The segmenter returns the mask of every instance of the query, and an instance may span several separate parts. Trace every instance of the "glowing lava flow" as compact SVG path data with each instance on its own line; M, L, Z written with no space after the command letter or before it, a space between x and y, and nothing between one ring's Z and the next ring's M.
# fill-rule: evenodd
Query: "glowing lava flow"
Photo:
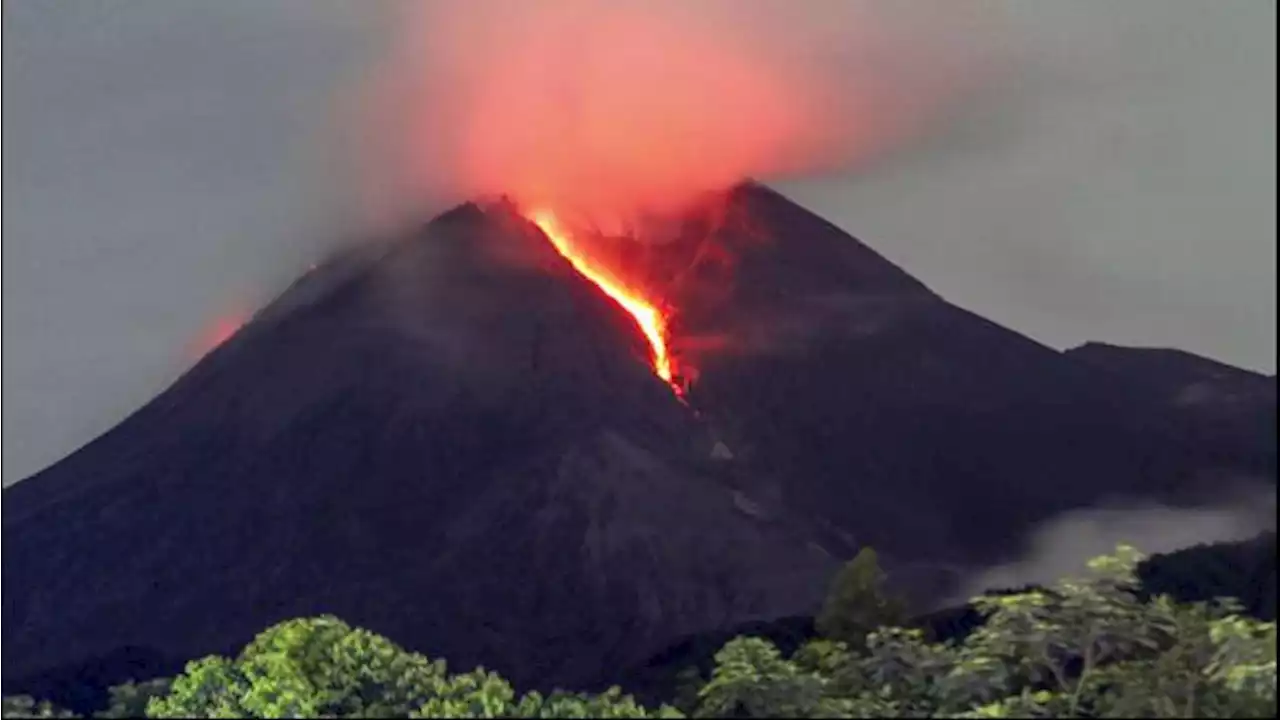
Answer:
M611 278L603 271L593 267L587 258L575 250L569 235L554 213L547 210L540 210L528 214L528 219L541 229L556 249L572 266L580 274L597 286L632 316L651 346L654 372L680 395L680 389L673 379L672 362L667 345L667 319L659 309L644 299L640 294L629 289Z

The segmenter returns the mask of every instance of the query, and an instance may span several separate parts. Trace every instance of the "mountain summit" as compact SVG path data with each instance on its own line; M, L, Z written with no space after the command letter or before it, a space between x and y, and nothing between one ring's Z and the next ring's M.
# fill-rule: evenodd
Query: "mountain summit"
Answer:
M683 634L714 626L794 612L816 603L833 560L784 528L741 511L713 471L708 434L646 366L645 345L623 312L572 271L529 223L505 210L462 206L376 257L317 270L140 412L65 461L4 491L4 672L7 680L137 646L177 660L236 646L267 624L290 617L329 612L466 668L483 662L520 684L582 686L598 680L601 668L637 663Z
M905 589L923 604L958 572L1010 557L1036 521L1116 496L1196 503L1223 478L1275 478L1275 378L1234 382L1249 408L1271 409L1269 441L1249 422L1211 434L1192 403L1171 410L1115 360L1054 351L955 307L864 245L769 189L746 183L689 212L658 244L600 240L600 251L630 263L637 283L671 309L671 351L691 372L683 398L653 373L650 345L632 317L573 268L538 228L507 203L465 204L397 241L347 254L309 273L145 408L65 460L3 492L4 690L59 698L59 686L93 675L101 685L173 671L180 661L240 646L261 628L285 618L329 612L461 668L484 664L525 687L593 688L690 634L813 611L835 566L862 544L875 545Z

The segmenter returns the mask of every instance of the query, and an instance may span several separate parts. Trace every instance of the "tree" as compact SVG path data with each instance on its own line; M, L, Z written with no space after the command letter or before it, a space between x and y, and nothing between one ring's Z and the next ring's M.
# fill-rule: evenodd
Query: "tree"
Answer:
M1143 559L1134 549L1121 546L1115 554L1092 561L1084 578L1064 580L1052 586L973 600L985 617L983 625L958 641L932 642L921 630L886 626L867 632L834 609L825 627L856 634L860 648L830 637L811 641L788 658L768 639L741 636L725 644L716 655L714 668L685 707L697 717L1078 717L1083 718L1274 717L1276 713L1276 624L1242 616L1239 603L1219 601L1183 604L1161 595L1146 602L1137 590L1135 569ZM451 676L442 661L433 662L372 633L349 626L330 616L284 622L263 632L235 658L209 657L190 663L179 677L112 688L110 708L99 717L136 716L144 705L148 717L309 717L616 718L683 717L674 707L649 710L615 687L598 695L564 692L517 694L504 678L483 668ZM868 555L850 576L835 584L831 608L841 608L847 588L878 588L874 555ZM4 698L4 717L73 717L70 713L26 697Z
M676 676L674 697L671 703L676 709L686 714L694 714L699 704L700 691L707 681L698 667L694 665L683 668Z
M700 717L811 717L825 696L826 679L815 673L804 671L785 659L773 644L761 638L738 638L727 644L716 656L716 666L710 680L699 693L699 704L696 715Z
M149 699L145 715L150 718L228 718L253 716L252 703L248 700L254 682L242 673L232 661L221 657L212 656L186 664L184 672L175 679L168 694Z
M1159 652L1145 659L1129 659L1099 667L1086 681L1082 693L1092 714L1105 717L1250 717L1271 715L1274 708L1274 642L1266 639L1267 627L1252 621L1239 621L1234 603L1201 603L1182 605L1170 603L1167 598L1158 598L1163 613L1172 618L1175 628ZM1233 673L1263 681L1262 687L1248 687L1250 680L1234 687L1228 676ZM1270 661L1257 653L1269 646L1271 650ZM1227 657L1238 651L1244 656ZM1268 677L1271 689L1266 688Z
M95 718L135 718L144 717L151 698L167 696L171 691L173 680L168 678L161 678L141 683L130 682L110 688L108 710L94 714Z
M534 692L517 699L513 688L499 675L479 668L469 673L448 675L445 664L407 651L381 636L349 626L332 616L286 621L263 632L233 660L214 656L189 664L183 674L174 679L167 695L153 698L147 706L148 717L294 717L305 718L328 717L512 718L571 717L645 718L652 714L615 688L596 696L558 692L545 697ZM678 713L664 706L653 717L679 717Z
M666 704L655 711L650 711L637 704L632 697L623 694L619 688L614 687L599 695L591 695L558 691L544 697L540 693L532 692L522 698L509 717L522 718L680 718L684 715Z
M381 717L404 716L433 698L445 674L444 662L432 662L423 656L407 652L385 638L350 626L331 616L287 621L262 632L234 661L214 656L189 664L184 674L175 679L169 696L152 700L147 709L151 717L220 717L228 714L251 717L341 717L350 716Z
M0 706L0 714L4 718L77 718L75 714L53 705L46 701L38 701L28 696L12 696L4 697Z
M905 608L898 600L887 595L885 591L885 575L879 566L876 551L866 546L835 575L816 623L817 633L823 637L846 643L851 649L859 650L865 647L867 635L880 627L899 625L906 620Z
M844 642L826 639L811 642L788 660L762 639L735 640L720 653L711 681L702 689L698 714L755 717L1202 717L1271 717L1276 711L1276 626L1238 615L1238 606L1225 602L1183 605L1162 596L1146 603L1139 599L1134 571L1142 557L1134 549L1121 546L1114 555L1092 560L1086 578L1063 580L1051 588L974 600L985 616L985 624L959 642L929 643L921 630L885 627L865 635L863 650L852 653Z
M596 696L558 691L545 696L537 692L528 693L517 700L511 686L499 675L479 669L471 673L451 676L439 683L434 697L409 716L419 718L622 718L683 717L666 706L652 714L616 687Z
M1131 547L1120 546L1113 555L1092 559L1084 579L1065 579L1049 589L975 600L987 621L960 645L964 654L1007 668L998 688L1006 697L981 708L1021 715L1041 713L1059 717L1246 717L1274 713L1275 624L1239 617L1239 605L1225 601L1189 605L1174 602L1165 595L1143 602L1136 571L1144 557ZM1227 679L1233 675L1242 680L1234 685Z

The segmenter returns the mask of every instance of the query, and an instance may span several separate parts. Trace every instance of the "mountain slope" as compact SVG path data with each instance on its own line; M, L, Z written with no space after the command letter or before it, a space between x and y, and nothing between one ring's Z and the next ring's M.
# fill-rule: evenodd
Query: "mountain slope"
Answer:
M1067 352L1068 356L1095 369L1114 385L1114 395L1126 397L1126 403L1169 420L1180 446L1203 455L1205 463L1228 463L1240 469L1243 475L1274 480L1276 476L1277 396L1276 378L1244 370L1178 350L1122 347L1097 343L1088 343Z
M901 565L942 580L955 569L1016 555L1028 528L1048 516L1108 499L1137 498L1195 504L1221 486L1222 477L1275 478L1275 441L1258 415L1239 431L1216 437L1202 432L1190 448L1184 423L1173 413L1137 397L1092 364L1044 346L955 307L845 233L765 187L749 184L735 188L702 226L664 249L672 266L684 268L664 290L680 313L686 355L701 372L690 396L756 480L753 496L780 500L817 522L842 530L854 544L870 543ZM1275 380L1237 371L1263 387L1261 413L1275 415Z
M132 647L160 657L186 659L235 646L276 620L329 612L466 669L482 662L523 685L584 687L600 682L602 669L636 662L690 631L795 612L818 601L831 560L798 537L743 512L707 464L706 433L646 366L646 345L624 315L572 272L530 225L509 212L468 206L448 214L359 268L321 273L346 277L318 290L304 281L140 412L67 460L5 491L3 507L4 692L41 691L39 674Z
M961 574L1016 557L1034 525L1051 516L1109 499L1197 504L1235 478L1275 480L1275 380L1242 372L1251 410L1222 423L1221 402L1169 404L1184 376L1153 385L1114 362L1053 350L956 307L858 241L769 189L748 183L712 196L652 242L597 238L596 252L619 259L650 294L673 309L671 346L692 383L685 406L650 372L648 347L630 318L572 270L533 226L504 204L462 206L401 241L354 253L310 273L161 396L112 431L48 470L3 491L4 690L54 698L91 664L102 685L151 674L163 663L231 649L280 618L327 612L467 669L482 662L523 686L593 688L685 637L811 612L837 559L874 544L893 581L924 610L949 593Z

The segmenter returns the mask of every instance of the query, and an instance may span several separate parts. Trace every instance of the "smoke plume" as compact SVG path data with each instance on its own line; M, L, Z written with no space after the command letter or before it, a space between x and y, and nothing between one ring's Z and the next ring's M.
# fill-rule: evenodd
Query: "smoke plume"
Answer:
M965 582L965 591L942 605L957 605L987 590L1018 588L1033 584L1050 585L1065 577L1076 577L1082 574L1089 559L1112 553L1119 544L1131 545L1147 555L1166 553L1203 543L1228 542L1246 540L1266 530L1275 530L1276 490L1274 485L1260 481L1255 483L1239 483L1214 505L1196 508L1177 508L1154 504L1118 504L1069 512L1050 520L1037 529L1023 558L1016 562L987 569Z
M771 179L844 167L875 157L923 129L950 102L987 74L997 48L991 7L975 2L872 3L860 0L809 1L655 0L469 0L398 5L392 9L396 38L383 64L364 88L360 159L366 169L366 203L381 219L421 211L421 207L499 193L599 223L680 205L701 191L717 189L746 177Z

